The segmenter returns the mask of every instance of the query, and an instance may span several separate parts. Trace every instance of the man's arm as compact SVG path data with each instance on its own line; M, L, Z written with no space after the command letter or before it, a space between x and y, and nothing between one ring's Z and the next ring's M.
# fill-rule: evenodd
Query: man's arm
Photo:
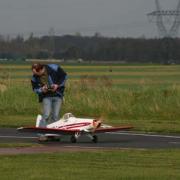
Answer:
M39 95L43 93L43 91L41 87L37 81L37 79L33 76L31 80L31 82L32 88L35 93Z
M67 79L67 73L60 67L58 67L57 74L58 78L57 76L58 82L59 87L65 86L65 83Z

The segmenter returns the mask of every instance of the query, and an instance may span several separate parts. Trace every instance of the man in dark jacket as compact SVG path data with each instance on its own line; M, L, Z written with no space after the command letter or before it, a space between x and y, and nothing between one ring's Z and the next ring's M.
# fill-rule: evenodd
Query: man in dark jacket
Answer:
M55 64L49 64L45 65L43 64L37 63L32 65L32 69L33 75L31 80L33 91L38 94L39 98L39 102L42 102L43 115L42 116L42 122L41 126L46 126L48 120L51 114L51 123L57 121L59 118L59 114L61 107L63 99L64 92L66 79L67 79L67 75L65 71L59 66Z

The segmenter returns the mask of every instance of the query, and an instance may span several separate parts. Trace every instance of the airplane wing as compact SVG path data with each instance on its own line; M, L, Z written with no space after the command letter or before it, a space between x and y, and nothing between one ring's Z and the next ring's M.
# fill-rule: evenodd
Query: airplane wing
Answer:
M130 126L125 126L113 127L109 127L101 128L101 127L96 129L94 133L98 133L113 132L125 130L128 130L133 128L133 126L129 125Z
M36 127L21 127L17 129L20 132L26 132L44 134L51 134L68 135L74 135L76 133L81 132L83 133L82 131L78 130L79 129L74 130L64 129L46 128ZM118 127L101 127L96 129L93 133L98 133L113 132L123 130L128 130L134 127L132 126L120 126ZM86 133L85 131L84 134L85 133Z
M48 128L32 127L21 127L17 129L19 132L24 132L37 133L42 134L40 133L45 134L52 134L67 135L72 135L76 133L77 132L81 132L78 130L72 130L60 129Z

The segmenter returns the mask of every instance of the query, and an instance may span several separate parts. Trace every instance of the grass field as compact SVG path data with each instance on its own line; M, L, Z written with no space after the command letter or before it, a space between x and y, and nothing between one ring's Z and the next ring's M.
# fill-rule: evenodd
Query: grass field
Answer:
M12 179L25 180L39 180L43 179L54 180L60 179L58 180L76 180L83 179L92 180L126 179L141 180L139 179L160 180L160 179L167 180L171 179L176 180L180 179L180 151L178 150L120 150L118 151L106 151L90 152L64 153L45 154L29 155L15 155L7 156L9 155L0 156L0 161L1 167L0 169L1 179L6 180Z
M130 66L122 65L100 65L96 66L88 65L84 66L76 65L63 65L69 76L65 96L65 100L61 114L67 112L71 112L80 117L103 117L106 122L113 124L130 124L134 125L134 129L140 131L150 131L166 133L180 133L180 80L180 66L166 66L154 65L140 66L134 65ZM180 179L180 150L144 150L130 150L104 151L100 150L96 152L67 152L47 154L25 155L0 155L0 161L1 167L0 169L1 179L6 180L12 179L43 180L47 179L74 180L84 179L91 180L121 179L134 180L148 179L157 180L161 179L166 180L172 179L173 180ZM30 65L16 65L0 64L0 127L18 127L24 125L34 125L35 121L36 115L41 112L41 109L36 96L32 91L30 84L30 75L31 77ZM31 147L33 144L1 144L1 147Z
M180 120L179 122L180 112L179 110L180 106L180 65L174 65L169 66L155 65L140 66L132 65L96 65L63 65L63 67L68 74L69 78L66 86L65 101L61 114L67 112L71 112L80 117L102 117L107 122L113 124L132 124L135 126L135 130L165 132L180 132ZM37 114L41 112L40 106L35 95L32 91L30 83L31 71L31 65L16 65L0 64L0 126L7 127L7 126L16 127L20 125L32 125Z

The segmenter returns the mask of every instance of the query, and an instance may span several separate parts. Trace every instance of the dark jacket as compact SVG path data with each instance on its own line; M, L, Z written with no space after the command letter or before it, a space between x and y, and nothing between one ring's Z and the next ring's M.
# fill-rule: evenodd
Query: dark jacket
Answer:
M48 79L48 85L57 84L59 85L59 87L56 92L52 92L50 91L47 93L43 93L41 88L42 88L43 85L42 84L39 76L35 75L33 75L31 81L32 87L34 92L38 94L39 98L39 102L42 102L43 98L46 97L60 97L62 98L64 94L65 84L66 78L67 80L67 75L61 67L55 64L46 64L45 67L47 71Z

